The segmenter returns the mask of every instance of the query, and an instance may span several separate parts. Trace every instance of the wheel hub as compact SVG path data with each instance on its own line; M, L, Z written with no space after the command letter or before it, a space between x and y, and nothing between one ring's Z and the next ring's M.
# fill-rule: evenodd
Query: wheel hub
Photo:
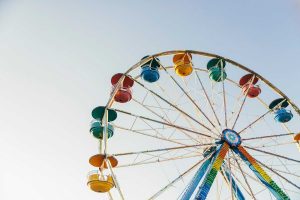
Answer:
M239 134L235 131L230 129L224 129L222 132L222 140L229 144L232 147L236 147L240 145L241 143L241 138Z

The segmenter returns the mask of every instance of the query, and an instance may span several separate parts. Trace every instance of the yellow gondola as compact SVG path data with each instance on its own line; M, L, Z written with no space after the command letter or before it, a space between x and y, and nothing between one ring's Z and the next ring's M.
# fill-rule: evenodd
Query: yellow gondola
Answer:
M192 59L192 55L189 53L180 53L175 55L174 54L173 60L175 71L179 76L187 76L191 74L193 70Z
M109 176L101 175L97 172L99 171L91 171L88 175L88 180L87 184L90 188L91 190L95 192L104 193L110 191L115 185L112 176L108 175Z

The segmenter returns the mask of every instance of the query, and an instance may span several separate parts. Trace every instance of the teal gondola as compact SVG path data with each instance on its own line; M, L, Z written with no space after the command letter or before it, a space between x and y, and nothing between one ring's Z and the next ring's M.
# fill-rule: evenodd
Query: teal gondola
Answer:
M223 59L219 58L213 58L207 63L207 67L210 79L216 82L220 82L224 81L227 77L227 73L225 71L226 62Z
M91 123L90 132L95 138L99 139L103 139L104 133L104 129L105 131L103 124L102 126L102 122L98 120L93 120ZM110 124L108 122L107 130L108 138L111 138L113 136L114 132L114 127Z

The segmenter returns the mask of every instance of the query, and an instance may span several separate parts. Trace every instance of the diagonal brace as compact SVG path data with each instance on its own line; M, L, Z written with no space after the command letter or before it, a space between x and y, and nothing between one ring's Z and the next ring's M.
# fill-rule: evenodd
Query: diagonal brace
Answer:
M205 200L213 183L215 178L217 174L220 169L226 155L229 149L229 145L227 143L223 143L219 148L216 153L209 170L204 179L204 180L199 188L199 189L195 197L195 200Z
M254 173L257 177L270 191L275 197L276 199L281 200L288 200L290 199L286 193L282 190L262 168L258 163L246 150L243 146L238 146L237 148L233 148L233 151L241 157L242 159L249 167Z

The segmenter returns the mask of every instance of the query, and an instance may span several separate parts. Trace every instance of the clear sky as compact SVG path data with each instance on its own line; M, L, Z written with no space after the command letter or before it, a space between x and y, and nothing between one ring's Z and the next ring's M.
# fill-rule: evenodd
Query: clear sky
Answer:
M0 0L0 159L0 199L6 200L25 199L32 200L101 199L86 188L86 173L91 169L87 161L89 157L97 151L96 144L88 132L90 119L90 111L96 106L105 104L109 96L111 76L118 72L123 72L145 55L173 49L190 49L211 52L231 58L249 67L265 77L288 95L296 104L300 105L298 77L300 73L300 0L266 0L240 1L236 0L218 1L177 1L149 1L53 0L49 1L31 0L24 1L16 0Z

